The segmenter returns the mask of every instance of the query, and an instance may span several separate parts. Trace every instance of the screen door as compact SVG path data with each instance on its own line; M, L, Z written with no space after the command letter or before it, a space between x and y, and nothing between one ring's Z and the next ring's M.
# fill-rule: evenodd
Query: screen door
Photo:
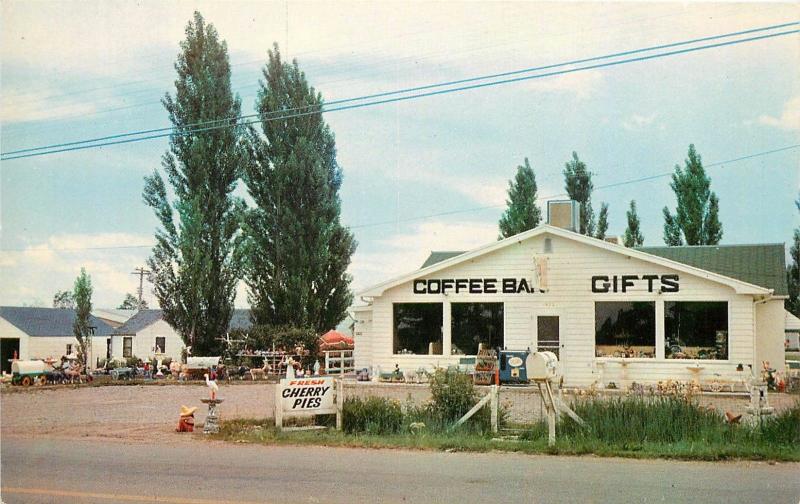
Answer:
M559 349L560 349L559 316L537 316L537 351L549 351L554 353L560 359Z

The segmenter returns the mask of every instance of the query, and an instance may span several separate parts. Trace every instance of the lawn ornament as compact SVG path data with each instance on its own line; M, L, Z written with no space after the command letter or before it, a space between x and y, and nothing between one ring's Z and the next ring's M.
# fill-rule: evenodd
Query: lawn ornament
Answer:
M250 374L253 381L260 379L265 379L266 375L271 369L271 367L265 358L262 368L250 368Z
M29 386L35 383L43 384L47 381L46 374L48 366L45 362L38 360L14 360L12 363L12 384L19 384L23 386Z
M174 379L178 379L181 372L181 363L180 363L176 361L172 361L169 366L170 373L171 375Z
M194 424L194 413L197 408L193 407L190 408L185 406L181 406L178 425L176 431L179 432L193 432Z
M77 378L79 384L83 382L81 377L83 370L83 366L79 365L69 367L69 368L64 371L66 378L70 383L74 383Z
M206 385L209 389L210 393L210 398L213 402L216 398L216 395L219 390L219 388L215 380L210 380L208 374L204 374Z

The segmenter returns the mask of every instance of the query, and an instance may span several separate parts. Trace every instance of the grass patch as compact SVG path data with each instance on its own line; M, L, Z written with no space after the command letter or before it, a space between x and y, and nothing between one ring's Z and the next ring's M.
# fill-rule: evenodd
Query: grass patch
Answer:
M434 422L416 430L412 425L426 409L403 409L398 402L379 398L351 401L345 410L345 432L332 431L280 432L267 420L233 420L225 422L216 438L236 442L272 444L289 444L378 448L395 448L476 452L499 451L539 454L582 455L717 461L740 459L753 460L800 461L800 403L776 416L766 418L761 425L729 425L716 413L679 398L650 398L623 397L603 400L592 400L574 405L574 410L587 422L587 428L582 428L566 417L557 427L557 443L552 447L547 446L547 425L543 423L518 429L519 435L514 439L502 439L482 428L481 422L451 431L443 424Z

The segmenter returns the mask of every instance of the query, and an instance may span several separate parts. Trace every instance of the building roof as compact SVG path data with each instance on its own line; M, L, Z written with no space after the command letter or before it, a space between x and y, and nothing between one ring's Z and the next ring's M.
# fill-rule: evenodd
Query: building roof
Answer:
M465 253L465 251L431 251L429 256L422 265L419 269L422 269L445 260L450 259L459 255Z
M159 309L145 309L139 311L124 324L115 330L115 334L122 334L131 335L136 334L142 330L163 318L163 312ZM250 310L246 309L235 309L229 324L228 330L239 329L249 329L252 325L250 318Z
M780 296L788 294L785 271L785 252L783 244L750 244L746 245L686 246L666 247L637 247L636 250L668 259L677 262L716 273L751 284L775 290L773 295ZM466 253L463 251L433 251L422 265L421 269Z
M546 234L580 243L672 269L731 287L737 294L748 294L760 296L770 296L774 294L772 289L749 283L741 280L653 254L611 243L598 239L546 224L543 224L535 228L501 240L490 243L454 257L444 260L421 269L415 270L372 286L356 294L362 297L373 297L382 295L388 289L410 281L422 275L428 275L463 262L474 260L488 254L541 235Z
M684 246L676 247L639 247L637 250L737 279L751 284L773 289L775 296L788 296L788 290L785 270L785 248L783 244L753 244L747 245Z
M72 309L42 308L36 307L5 307L0 307L0 316L7 321L25 333L32 337L74 337L73 330L73 324L76 318L76 311ZM109 324L90 314L90 326L95 328L95 336L110 336L114 330Z

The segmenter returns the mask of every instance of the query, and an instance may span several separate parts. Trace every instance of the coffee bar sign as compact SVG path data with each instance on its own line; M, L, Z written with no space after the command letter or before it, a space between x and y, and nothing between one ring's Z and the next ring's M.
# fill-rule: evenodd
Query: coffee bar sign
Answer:
M530 294L544 291L534 286L533 282L523 278L450 278L446 279L414 279L413 284L413 294L446 294L450 293L461 294Z

